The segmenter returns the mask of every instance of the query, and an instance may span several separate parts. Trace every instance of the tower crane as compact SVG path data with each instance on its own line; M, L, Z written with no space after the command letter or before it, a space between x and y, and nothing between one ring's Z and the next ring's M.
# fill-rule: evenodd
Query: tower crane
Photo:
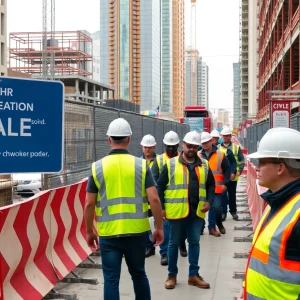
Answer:
M196 0L191 0L191 43L192 49L196 49Z
M55 0L43 0L43 20L42 55L42 73L43 79L48 79L53 80L55 76L55 60L53 48L53 44L55 32Z

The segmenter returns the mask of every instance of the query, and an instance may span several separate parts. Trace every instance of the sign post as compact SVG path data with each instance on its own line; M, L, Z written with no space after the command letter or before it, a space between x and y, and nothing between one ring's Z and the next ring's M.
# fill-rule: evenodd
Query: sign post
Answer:
M270 116L271 124L270 128L285 127L290 128L290 102L288 101L279 100L277 101L270 101L271 108L270 111Z
M61 171L63 167L63 150L64 128L64 87L61 81L48 81L12 78L0 77L0 174L25 173L56 173Z

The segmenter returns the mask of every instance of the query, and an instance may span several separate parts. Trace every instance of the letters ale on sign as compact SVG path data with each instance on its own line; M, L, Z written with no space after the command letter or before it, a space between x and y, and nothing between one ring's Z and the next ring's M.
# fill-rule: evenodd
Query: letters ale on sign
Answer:
M286 127L290 128L290 102L288 101L272 101L271 104L271 126L272 128L281 127Z

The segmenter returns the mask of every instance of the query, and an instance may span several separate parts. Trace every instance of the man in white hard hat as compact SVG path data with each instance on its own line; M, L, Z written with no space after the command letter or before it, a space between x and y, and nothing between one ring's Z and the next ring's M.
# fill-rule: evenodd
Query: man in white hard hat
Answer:
M146 159L148 165L151 170L152 167L154 162L157 155L156 155L155 151L156 145L156 141L155 139L152 135L148 134L143 137L141 142L142 150L143 154L142 154L141 158ZM151 237L151 231L149 231L149 235L146 235L146 240L147 244L146 248L145 257L148 257L155 254L155 250L154 243L156 242L152 242ZM148 212L150 218L152 215L150 205L148 207Z
M134 284L136 299L151 299L149 282L145 270L145 259L146 241L145 236L150 229L148 217L148 202L149 200L157 228L153 233L153 238L158 245L163 241L162 218L162 210L152 174L147 164L146 160L132 156L127 150L132 133L129 123L122 117L111 122L108 128L107 135L111 150L108 155L92 164L91 173L88 180L86 191L85 217L87 234L86 238L88 245L92 248L98 244L99 239L104 279L104 300L119 299L119 283L123 254ZM97 221L97 234L93 231L94 213Z
M300 299L300 132L289 128L274 128L267 131L261 140L257 151L247 157L258 159L256 170L259 185L263 186L270 189L260 196L268 203L261 220L255 232L247 265L245 277L244 288L238 299L283 299L287 300Z
M178 149L180 141L179 137L177 133L173 131L170 131L165 134L163 141L165 148L165 152L162 154L157 156L151 169L155 180L157 181L163 167L168 160L179 155ZM169 240L169 224L167 220L164 220L164 242L160 245L161 265L165 266L168 265L168 259L167 252ZM187 257L187 251L185 243L185 237L179 247L180 253L182 257ZM151 256L156 253L152 249Z
M156 157L157 156L155 152L156 145L156 141L154 137L152 135L148 134L144 136L141 142L142 149L143 153L141 157L141 158L146 159L147 162L150 168L152 167Z
M230 181L230 177L231 173L230 165L228 160L223 151L222 153L213 143L212 136L207 132L202 132L201 136L201 140L202 150L198 152L199 156L204 159L208 160L210 168L213 174L215 181L215 194L213 204L209 211L208 218L208 226L209 234L219 238L221 233L225 235L226 231L222 223L222 195L227 191L227 187ZM218 227L219 231L216 230L216 226Z
M213 201L215 186L214 178L207 161L198 157L197 153L200 142L200 136L195 130L186 134L183 140L183 152L178 156L167 161L157 182L157 188L164 211L164 215L169 222L170 227L170 231L168 253L169 262L168 269L168 277L165 283L165 289L174 289L177 281L178 267L177 269L178 253L178 248L184 236L187 236L189 249L188 254L189 265L188 284L202 288L209 288L210 286L199 274L200 235L204 224L205 213L210 209Z
M236 173L231 175L231 180L228 186L228 197L229 211L232 216L233 220L238 220L236 201L236 194L237 184L240 175L241 175L245 165L244 156L240 146L231 142L232 131L228 127L223 129L221 132L223 143L219 146L219 150L223 151L226 155L229 148L232 152L237 164ZM222 207L223 215L222 219L225 220L227 216L227 204L224 200ZM228 199L222 198L226 201Z
M220 134L218 130L215 129L211 131L211 135L213 144L217 146L219 144Z

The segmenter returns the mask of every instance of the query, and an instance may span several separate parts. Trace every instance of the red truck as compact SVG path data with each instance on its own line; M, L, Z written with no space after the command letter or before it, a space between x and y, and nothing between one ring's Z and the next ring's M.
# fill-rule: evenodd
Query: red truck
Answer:
M180 119L180 123L185 124L189 124L190 126L190 130L195 130L198 132L204 132L202 131L211 132L212 130L212 115L211 113L206 107L202 106L186 106L184 109L184 117Z

